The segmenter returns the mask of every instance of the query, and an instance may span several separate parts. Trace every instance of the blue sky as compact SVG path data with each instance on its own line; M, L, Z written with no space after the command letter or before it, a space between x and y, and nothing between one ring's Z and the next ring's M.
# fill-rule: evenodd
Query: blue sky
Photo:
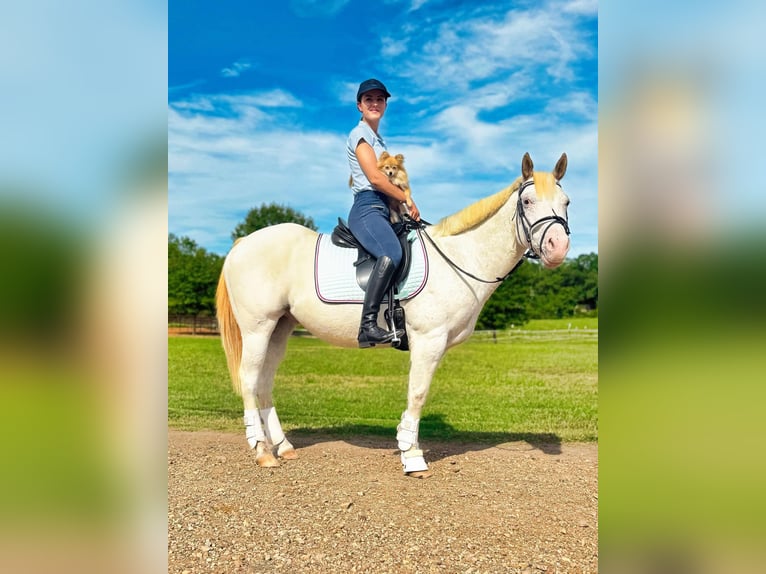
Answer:
M404 153L415 199L425 220L433 222L505 187L519 175L522 155L529 151L537 169L550 171L563 151L569 156L569 169L562 183L570 198L571 256L598 251L597 220L597 2L589 0L485 3L427 0L253 2L249 0L215 3L196 1L169 2L168 68L169 232L191 238L209 251L224 255L231 246L231 232L251 208L276 201L312 217L320 232L330 232L339 216L346 217L352 201L345 150L345 138L359 119L354 100L358 83L372 76L383 81L392 95L380 129L392 153Z

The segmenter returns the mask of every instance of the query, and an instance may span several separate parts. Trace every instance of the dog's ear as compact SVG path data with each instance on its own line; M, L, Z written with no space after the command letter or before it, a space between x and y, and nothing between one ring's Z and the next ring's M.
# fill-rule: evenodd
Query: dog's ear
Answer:
M381 161L386 159L391 156L390 155L387 151L383 151L385 152L382 152L379 158L379 161Z
M403 154L397 154L395 157L396 160L401 164L403 164L404 160L404 158Z

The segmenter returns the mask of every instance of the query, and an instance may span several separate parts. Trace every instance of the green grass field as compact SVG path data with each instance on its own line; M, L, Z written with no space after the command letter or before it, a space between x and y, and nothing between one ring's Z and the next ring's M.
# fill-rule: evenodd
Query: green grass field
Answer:
M523 329L477 334L465 343L448 351L434 377L421 423L421 438L480 441L596 441L597 437L597 319L532 322ZM406 403L409 353L388 349L357 350L332 347L314 338L292 337L276 379L274 398L285 431L353 436L362 434L392 436ZM218 337L170 337L168 367L168 415L170 427L188 430L207 429L242 432L242 401L232 390L222 346Z

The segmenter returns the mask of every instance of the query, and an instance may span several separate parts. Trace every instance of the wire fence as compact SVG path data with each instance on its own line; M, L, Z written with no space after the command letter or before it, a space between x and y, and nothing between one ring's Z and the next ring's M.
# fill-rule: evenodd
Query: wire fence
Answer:
M175 335L184 335L188 334L195 335L219 335L219 329L216 317L212 316L168 315L168 333Z
M583 339L598 339L598 328L579 328L575 327L566 329L528 330L521 328L516 328L505 330L497 330L475 331L471 336L470 340L474 341L494 343L502 343L517 340L532 340L536 339L549 341L558 340L565 340L574 338Z
M536 329L530 330L518 327L502 330L488 330L474 331L470 340L479 342L500 343L521 339L530 340L538 339L543 340L561 340L575 338L598 338L598 328L578 327L569 326L569 328L541 330ZM168 315L168 334L173 335L219 335L217 319L211 316ZM293 336L312 337L311 332L299 327L294 331Z

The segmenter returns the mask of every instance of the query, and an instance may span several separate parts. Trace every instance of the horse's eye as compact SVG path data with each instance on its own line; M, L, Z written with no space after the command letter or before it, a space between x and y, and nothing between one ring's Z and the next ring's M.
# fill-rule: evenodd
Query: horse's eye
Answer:
M531 202L529 198L527 198L523 200L524 205L529 205Z

